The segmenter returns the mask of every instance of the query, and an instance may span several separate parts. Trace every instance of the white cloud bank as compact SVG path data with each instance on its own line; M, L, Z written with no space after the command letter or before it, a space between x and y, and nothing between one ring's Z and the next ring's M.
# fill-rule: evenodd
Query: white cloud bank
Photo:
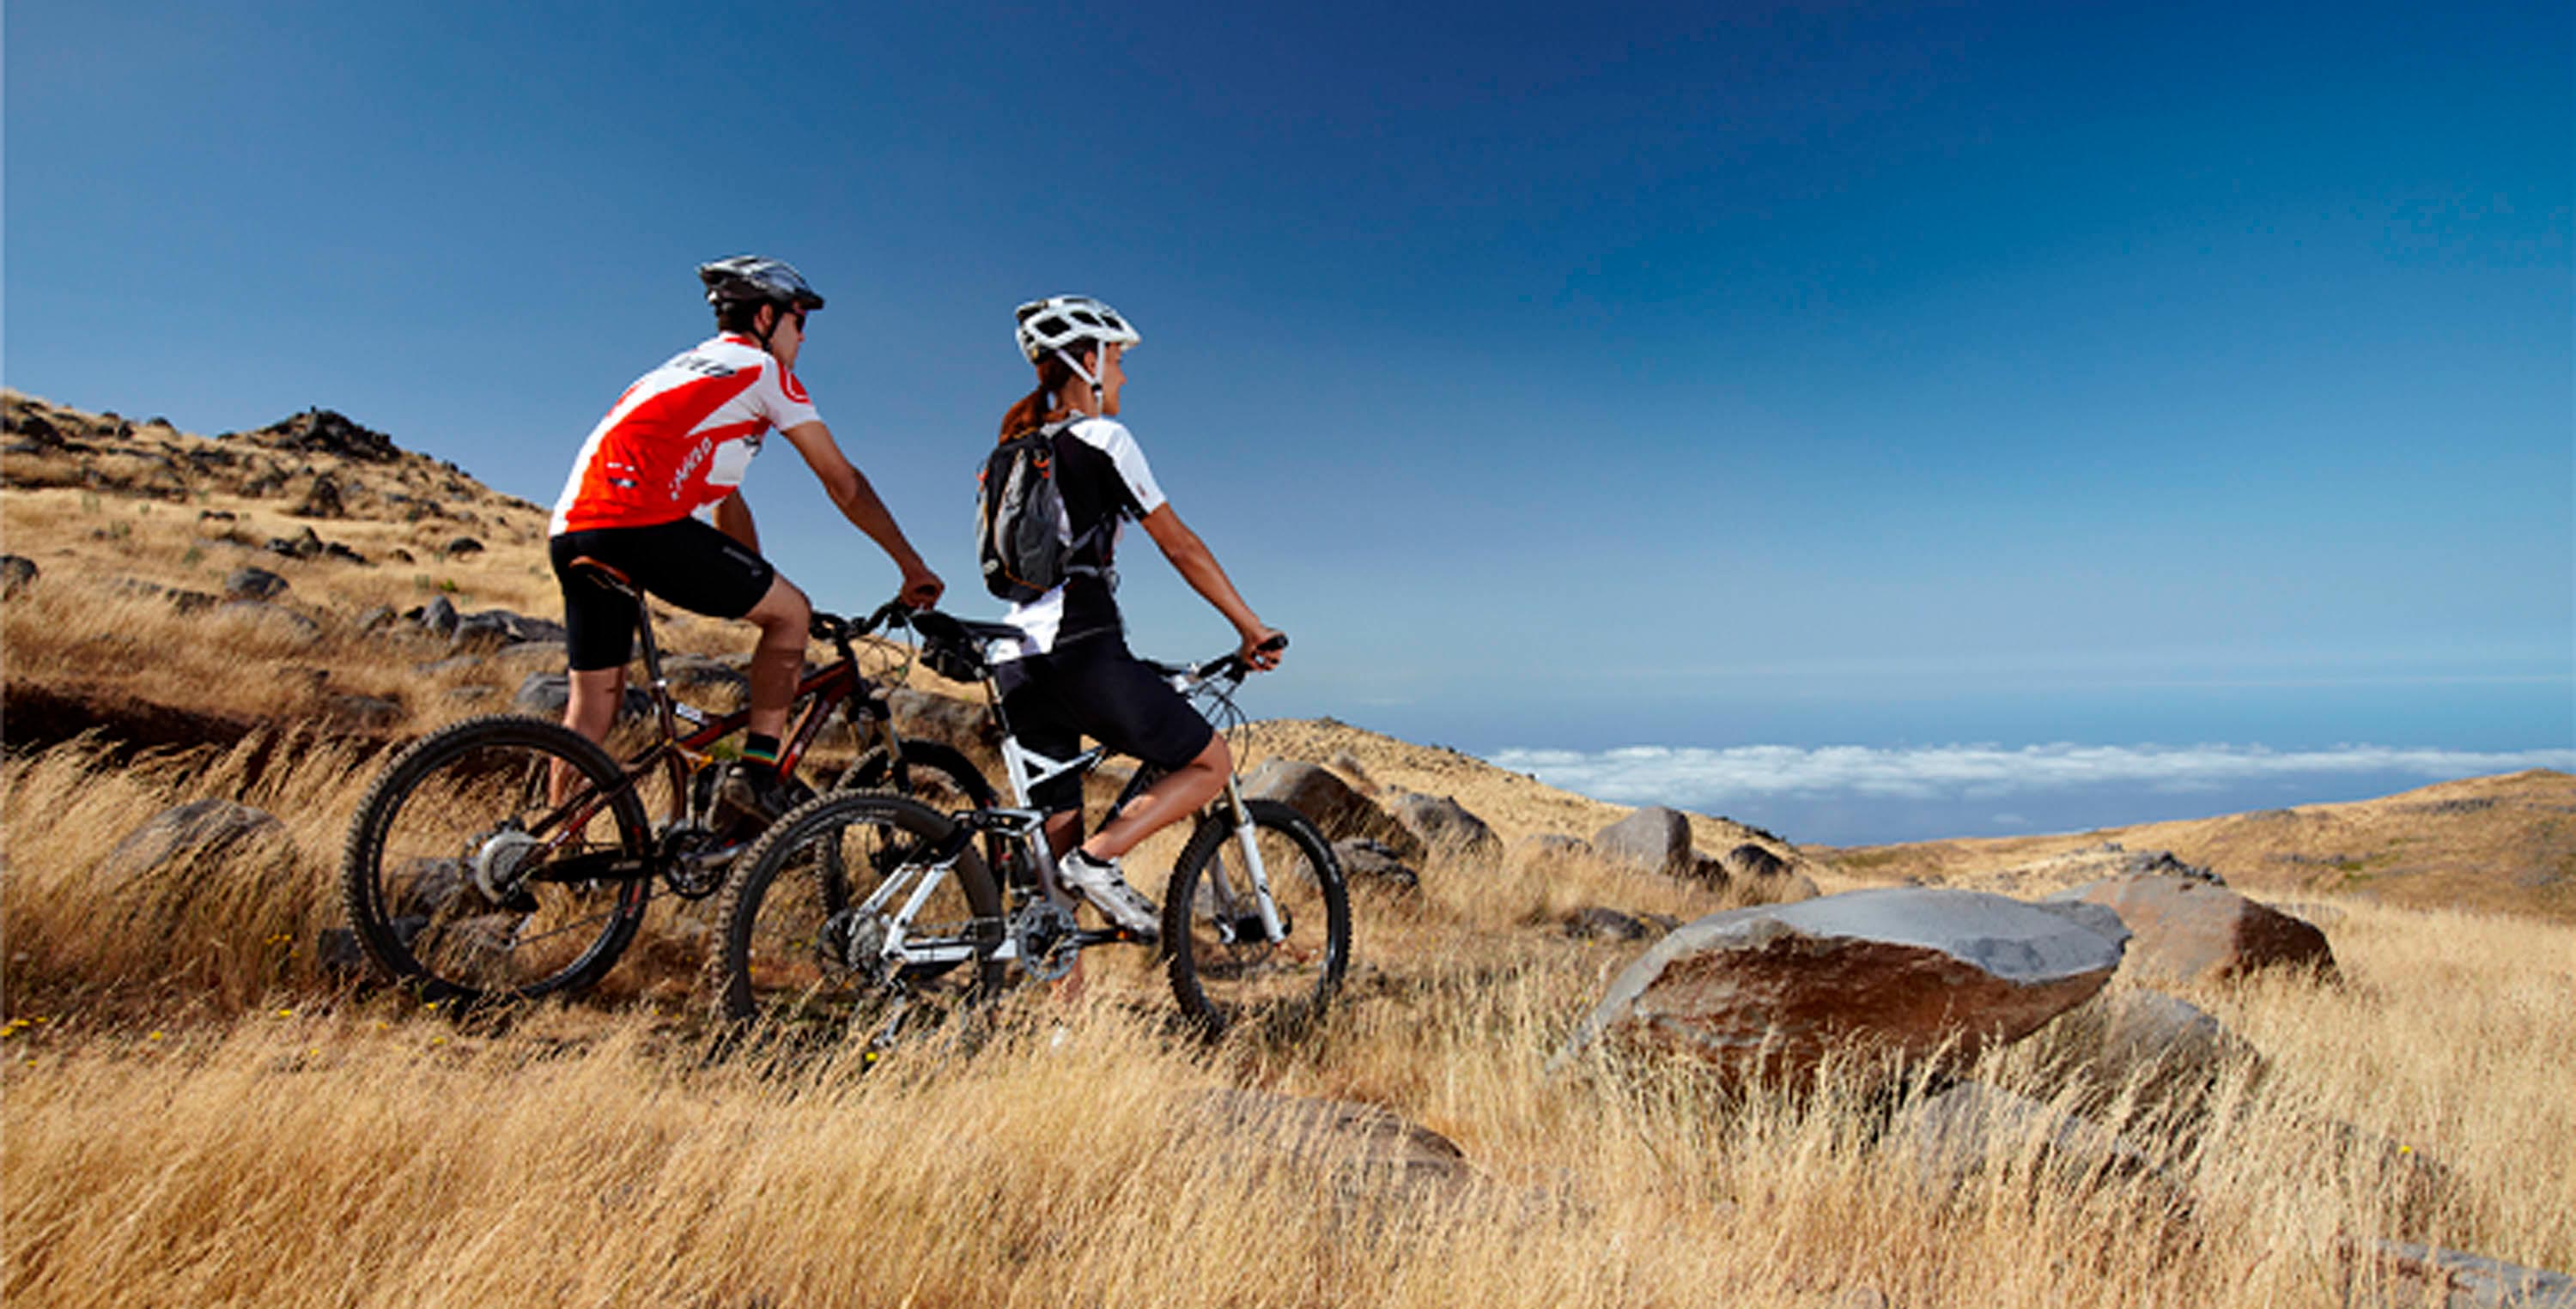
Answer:
M2056 744L2011 748L1974 744L1911 748L1750 746L1729 748L1629 747L1596 752L1507 748L1489 757L1495 764L1604 801L1703 807L1742 797L1855 797L1910 800L1986 799L2099 785L2124 785L2162 791L2205 791L2270 779L2361 774L2395 775L2435 781L2537 768L2576 771L2576 749L2487 752L2350 745L2318 750L2276 751L2258 746L2088 746Z

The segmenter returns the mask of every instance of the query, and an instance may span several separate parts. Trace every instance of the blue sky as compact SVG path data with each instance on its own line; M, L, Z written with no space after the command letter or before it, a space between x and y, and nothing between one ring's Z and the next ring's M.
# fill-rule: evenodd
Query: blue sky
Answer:
M1165 486L1295 651L1252 703L1454 745L1597 788L1629 746L1670 752L1654 788L1820 841L2070 826L2379 791L2501 762L2576 763L2576 298L2571 296L2576 42L2567 5L1878 5L1100 6L74 4L35 0L6 11L5 376L32 394L218 432L331 406L529 499L550 503L580 438L628 380L703 333L690 266L741 249L791 258L830 296L800 370L828 420L938 568L967 585L970 470L1027 373L1007 338L1011 305L1059 289L1102 295L1143 327L1126 412ZM2007 805L1961 781L1901 812L1829 768L1790 793L1715 752L1755 747L1908 762L1936 782L1971 747L2130 750L2132 782L2039 780ZM894 581L792 460L772 455L748 486L770 552L825 605L863 607ZM1224 626L1147 556L1124 592L1140 649L1185 655L1224 644ZM2234 769L2206 745L2316 766Z

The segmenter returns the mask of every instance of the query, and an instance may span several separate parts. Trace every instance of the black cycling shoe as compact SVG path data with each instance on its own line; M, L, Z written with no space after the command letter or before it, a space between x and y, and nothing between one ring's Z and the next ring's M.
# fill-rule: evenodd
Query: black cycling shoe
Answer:
M773 823L796 803L796 799L781 780L774 766L738 760L729 763L715 790L715 810L713 816L719 831L731 828L756 831Z

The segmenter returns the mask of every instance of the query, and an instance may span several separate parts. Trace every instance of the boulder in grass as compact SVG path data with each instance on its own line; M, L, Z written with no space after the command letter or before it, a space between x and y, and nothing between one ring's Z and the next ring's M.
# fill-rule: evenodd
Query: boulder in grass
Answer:
M1245 778L1241 788L1247 797L1272 799L1286 803L1307 817L1328 840L1359 838L1379 842L1404 860L1419 860L1427 852L1420 838L1334 773L1315 764L1283 758L1266 759Z
M2140 1145L2103 1127L2015 1093L1972 1081L1959 1081L1908 1104L1893 1123L1892 1141L1928 1187L1943 1197L1967 1186L1980 1174L1996 1170L2025 1170L2053 1192L2082 1191L2110 1182L2149 1186L2164 1193L2169 1210L2187 1208L2181 1189L2160 1174L2154 1156Z
M1689 878L1697 869L1690 826L1683 814L1659 805L1639 809L1596 834L1590 843L1596 853L1610 862L1642 871Z
M2259 1051L2200 1008L2160 992L2124 986L2112 988L2065 1016L2047 1038L2044 1062L2052 1079L2064 1082L2082 1079L2081 1103L2101 1107L2125 1099L2138 1108L2164 1112L2170 1121L2193 1121L2231 1071L2241 1069L2248 1083L2262 1078L2266 1065Z
M109 851L100 868L100 876L109 886L144 882L161 870L209 866L242 853L281 858L291 857L291 842L281 821L265 811L228 800L210 798L191 801L166 809L132 830Z
M2015 1041L2096 994L2119 966L2127 935L2114 914L2090 904L2036 906L1985 893L1929 888L1886 888L1712 914L1671 932L1619 975L1556 1062L1597 1041L1673 1050L1702 1059L1733 1080L1795 1085L1837 1051L1881 1051L1911 1060L1943 1055L1966 1061L1985 1048Z
M1363 838L1350 838L1331 843L1336 859L1350 883L1407 892L1419 890L1420 874L1392 850L1379 842Z
M1475 860L1490 860L1501 854L1501 841L1484 821L1453 798L1390 789L1387 808L1393 818L1415 835L1427 849L1453 852Z
M232 600L266 600L274 598L289 589L289 584L285 578L267 570L254 567L246 567L235 570L227 576L224 586L226 598Z
M1219 1087L1182 1102L1182 1113L1201 1121L1193 1131L1200 1139L1216 1141L1245 1164L1277 1163L1322 1182L1341 1195L1374 1203L1390 1200L1403 1204L1446 1198L1479 1180L1457 1144L1439 1133L1372 1105Z
M34 561L21 555L0 555L0 598L13 598L33 584L40 571Z
M2576 1309L2576 1277L2420 1243L2352 1240L2344 1248L2347 1305L2400 1307L2437 1306L2441 1309ZM2375 1281L2376 1297L2363 1293Z
M2270 969L2305 969L2330 978L2335 972L2334 958L2324 934L2311 924L2246 898L2220 884L2191 877L2150 874L2119 876L2072 888L2048 897L2049 903L2085 903L2114 910L2134 936L2131 969L2140 978L2177 983L2231 979Z

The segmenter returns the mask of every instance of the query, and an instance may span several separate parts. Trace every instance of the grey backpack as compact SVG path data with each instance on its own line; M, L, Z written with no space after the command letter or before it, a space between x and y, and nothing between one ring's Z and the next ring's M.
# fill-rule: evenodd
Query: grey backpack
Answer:
M1077 538L1072 530L1059 478L1061 463L1056 443L1068 424L1053 424L1021 433L998 444L980 471L977 520L978 562L988 591L997 598L1019 603L1037 599L1075 575L1100 573L1100 565L1078 558L1100 530L1097 526Z

